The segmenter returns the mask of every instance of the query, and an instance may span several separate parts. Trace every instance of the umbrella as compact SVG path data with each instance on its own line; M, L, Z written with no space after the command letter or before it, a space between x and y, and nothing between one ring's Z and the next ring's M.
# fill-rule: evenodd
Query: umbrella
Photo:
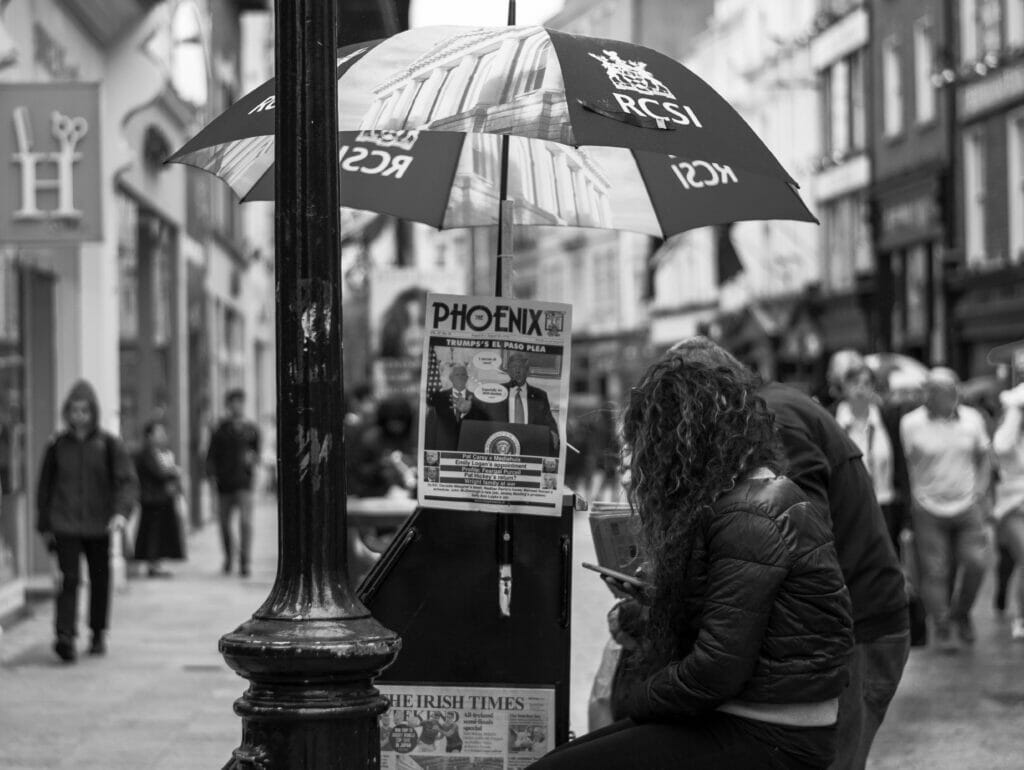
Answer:
M505 199L513 201L513 225L591 227L634 231L662 238L695 227L749 219L789 219L816 221L788 183L778 178L718 163L684 161L668 155L610 147L574 148L548 141L509 137ZM500 167L501 138L495 135L403 130L342 132L339 137L340 205L425 223L439 229L497 225L502 197ZM272 154L263 155L265 172L256 179L251 172L256 164L248 163L241 172L230 153L205 167L225 180L243 200L273 200L274 192Z
M395 131L422 130L513 135L577 146L608 146L673 156L690 163L719 164L794 183L775 157L727 101L698 76L668 56L637 44L568 34L540 27L419 27L391 37L338 49L339 131ZM264 174L273 151L274 81L266 82L221 114L170 159L208 168L231 166L234 177L254 181Z

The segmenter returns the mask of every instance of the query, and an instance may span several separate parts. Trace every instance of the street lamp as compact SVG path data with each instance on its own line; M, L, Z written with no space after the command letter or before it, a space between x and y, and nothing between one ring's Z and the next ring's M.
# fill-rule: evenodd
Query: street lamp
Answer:
M251 683L234 707L243 720L243 738L226 767L235 770L332 770L379 767L378 716L388 704L373 686L373 679L392 662L401 645L397 636L373 619L348 585L346 491L343 434L343 382L338 165L323 159L337 157L336 3L332 0L277 0L276 5L276 207L277 390L279 555L276 579L268 597L250 620L221 638L219 647L229 666Z

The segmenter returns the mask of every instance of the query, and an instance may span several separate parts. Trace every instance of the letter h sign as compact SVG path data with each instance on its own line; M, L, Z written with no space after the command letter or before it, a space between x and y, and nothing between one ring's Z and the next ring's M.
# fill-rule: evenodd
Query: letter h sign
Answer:
M13 109L13 118L18 150L12 157L21 169L21 206L12 213L15 220L30 220L57 219L80 220L83 212L75 208L73 197L74 185L74 164L83 157L75 150L78 144L88 131L88 121L82 117L72 118L55 110L51 114L51 132L58 142L58 150L54 152L33 152L32 128L27 108L20 106ZM45 210L39 208L37 193L46 190L57 190L57 208ZM55 169L56 175L40 178L38 171L45 166L51 166Z

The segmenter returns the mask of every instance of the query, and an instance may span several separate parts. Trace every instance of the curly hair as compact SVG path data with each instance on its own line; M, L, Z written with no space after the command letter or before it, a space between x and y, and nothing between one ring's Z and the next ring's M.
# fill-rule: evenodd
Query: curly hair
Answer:
M631 505L639 517L642 542L655 589L645 636L650 655L663 658L680 655L678 629L685 616L684 599L690 593L691 557L701 518L710 514L713 503L740 479L761 466L780 473L784 465L774 429L774 417L756 392L761 380L749 370L726 359L716 360L704 352L673 349L649 367L633 390L623 416L624 460L630 475L628 494Z

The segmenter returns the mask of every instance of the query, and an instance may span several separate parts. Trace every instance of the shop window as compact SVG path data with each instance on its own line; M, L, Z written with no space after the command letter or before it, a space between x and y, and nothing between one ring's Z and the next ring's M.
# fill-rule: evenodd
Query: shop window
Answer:
M985 172L986 152L983 131L975 130L965 134L964 145L964 174L965 236L966 256L968 263L978 263L986 260L985 236L986 220L986 176Z
M936 91L931 82L932 75L935 68L934 59L934 50L932 26L929 18L921 18L914 24L914 82L915 116L918 124L928 123L934 120L936 116Z
M1016 262L1024 262L1024 109L1010 114L1008 121L1008 170L1010 245L1010 260Z
M899 41L894 35L883 41L882 52L883 126L884 133L887 138L898 136L903 130L903 87L901 73L900 50Z

